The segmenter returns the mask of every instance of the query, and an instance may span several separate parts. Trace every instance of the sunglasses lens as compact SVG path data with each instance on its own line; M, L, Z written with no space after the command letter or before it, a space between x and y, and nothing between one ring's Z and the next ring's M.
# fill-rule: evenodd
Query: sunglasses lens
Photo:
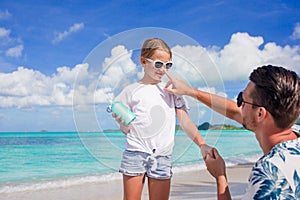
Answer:
M155 68L159 68L163 67L163 63L159 61L156 61L154 64Z
M166 65L166 69L170 69L172 67L172 63L167 63Z
M244 93L240 92L238 95L237 100L237 105L239 108L242 104L243 100L242 95Z

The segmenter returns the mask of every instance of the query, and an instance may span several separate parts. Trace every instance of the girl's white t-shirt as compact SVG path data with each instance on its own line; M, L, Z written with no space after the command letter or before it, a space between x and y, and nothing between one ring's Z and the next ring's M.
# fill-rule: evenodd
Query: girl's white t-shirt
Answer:
M115 101L120 101L126 105L136 116L136 119L129 125L131 126L130 131L126 136L126 150L145 152L151 154L155 153L157 155L168 155L172 154L174 144L174 140L176 117L175 108L180 108L186 105L182 97L171 94L165 91L163 84L150 85L146 85L138 83L134 83L124 88L124 89L115 99Z

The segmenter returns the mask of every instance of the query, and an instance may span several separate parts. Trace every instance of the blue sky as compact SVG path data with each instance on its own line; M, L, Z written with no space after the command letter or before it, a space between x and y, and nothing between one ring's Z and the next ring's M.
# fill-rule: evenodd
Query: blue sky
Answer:
M258 65L267 64L283 65L300 73L300 1L280 1L276 0L258 1L129 1L35 1L16 1L2 0L0 4L0 131L37 131L41 130L58 131L73 131L78 129L78 117L87 118L82 120L88 127L99 126L103 129L115 126L107 114L102 112L106 104L102 96L107 96L109 92L105 91L112 83L102 82L94 91L95 100L93 110L88 109L77 115L79 109L73 105L74 85L79 72L82 79L91 78L91 65L87 66L83 64L99 44L105 41L114 40L119 33L124 37L124 32L136 29L147 31L147 27L158 27L183 34L196 42L189 46L182 45L176 46L175 39L166 38L168 44L172 44L171 49L199 66L203 63L197 56L199 52L204 50L211 58L222 82L214 81L215 76L209 73L210 68L201 68L201 74L209 84L204 84L183 64L174 69L183 79L188 79L191 85L234 99L237 93L245 86L249 72ZM104 69L107 65L106 61L115 57L118 52L127 55L119 64L134 68L138 66L134 54L127 45L116 45L104 50L112 53L98 60ZM193 119L199 124L204 121L213 121L211 115L207 109L200 106ZM113 66L103 74L113 81L113 76L109 76L113 68L118 66ZM91 115L97 115L97 121L92 125L88 123Z

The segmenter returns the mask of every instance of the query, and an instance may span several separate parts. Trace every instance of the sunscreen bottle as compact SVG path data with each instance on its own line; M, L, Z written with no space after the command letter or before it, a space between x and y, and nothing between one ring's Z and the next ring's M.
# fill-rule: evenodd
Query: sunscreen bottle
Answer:
M131 122L136 118L135 114L130 111L122 102L118 101L114 102L112 102L111 105L108 106L107 109L108 112L112 112L116 113L116 116L122 115L121 118L121 120L125 120L124 124L127 125Z

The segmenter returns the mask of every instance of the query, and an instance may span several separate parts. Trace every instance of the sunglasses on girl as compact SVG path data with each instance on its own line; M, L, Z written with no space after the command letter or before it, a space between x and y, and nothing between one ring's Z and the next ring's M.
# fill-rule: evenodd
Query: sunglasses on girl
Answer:
M256 104L244 101L242 94L243 96L243 92L241 92L238 94L237 101L237 106L240 107L241 106L243 102L251 105L259 107L263 107L263 106Z
M163 62L159 60L154 60L147 58L145 58L146 60L154 64L154 67L158 69L164 66L167 68L165 69L170 69L172 67L173 63L172 61L164 62Z

